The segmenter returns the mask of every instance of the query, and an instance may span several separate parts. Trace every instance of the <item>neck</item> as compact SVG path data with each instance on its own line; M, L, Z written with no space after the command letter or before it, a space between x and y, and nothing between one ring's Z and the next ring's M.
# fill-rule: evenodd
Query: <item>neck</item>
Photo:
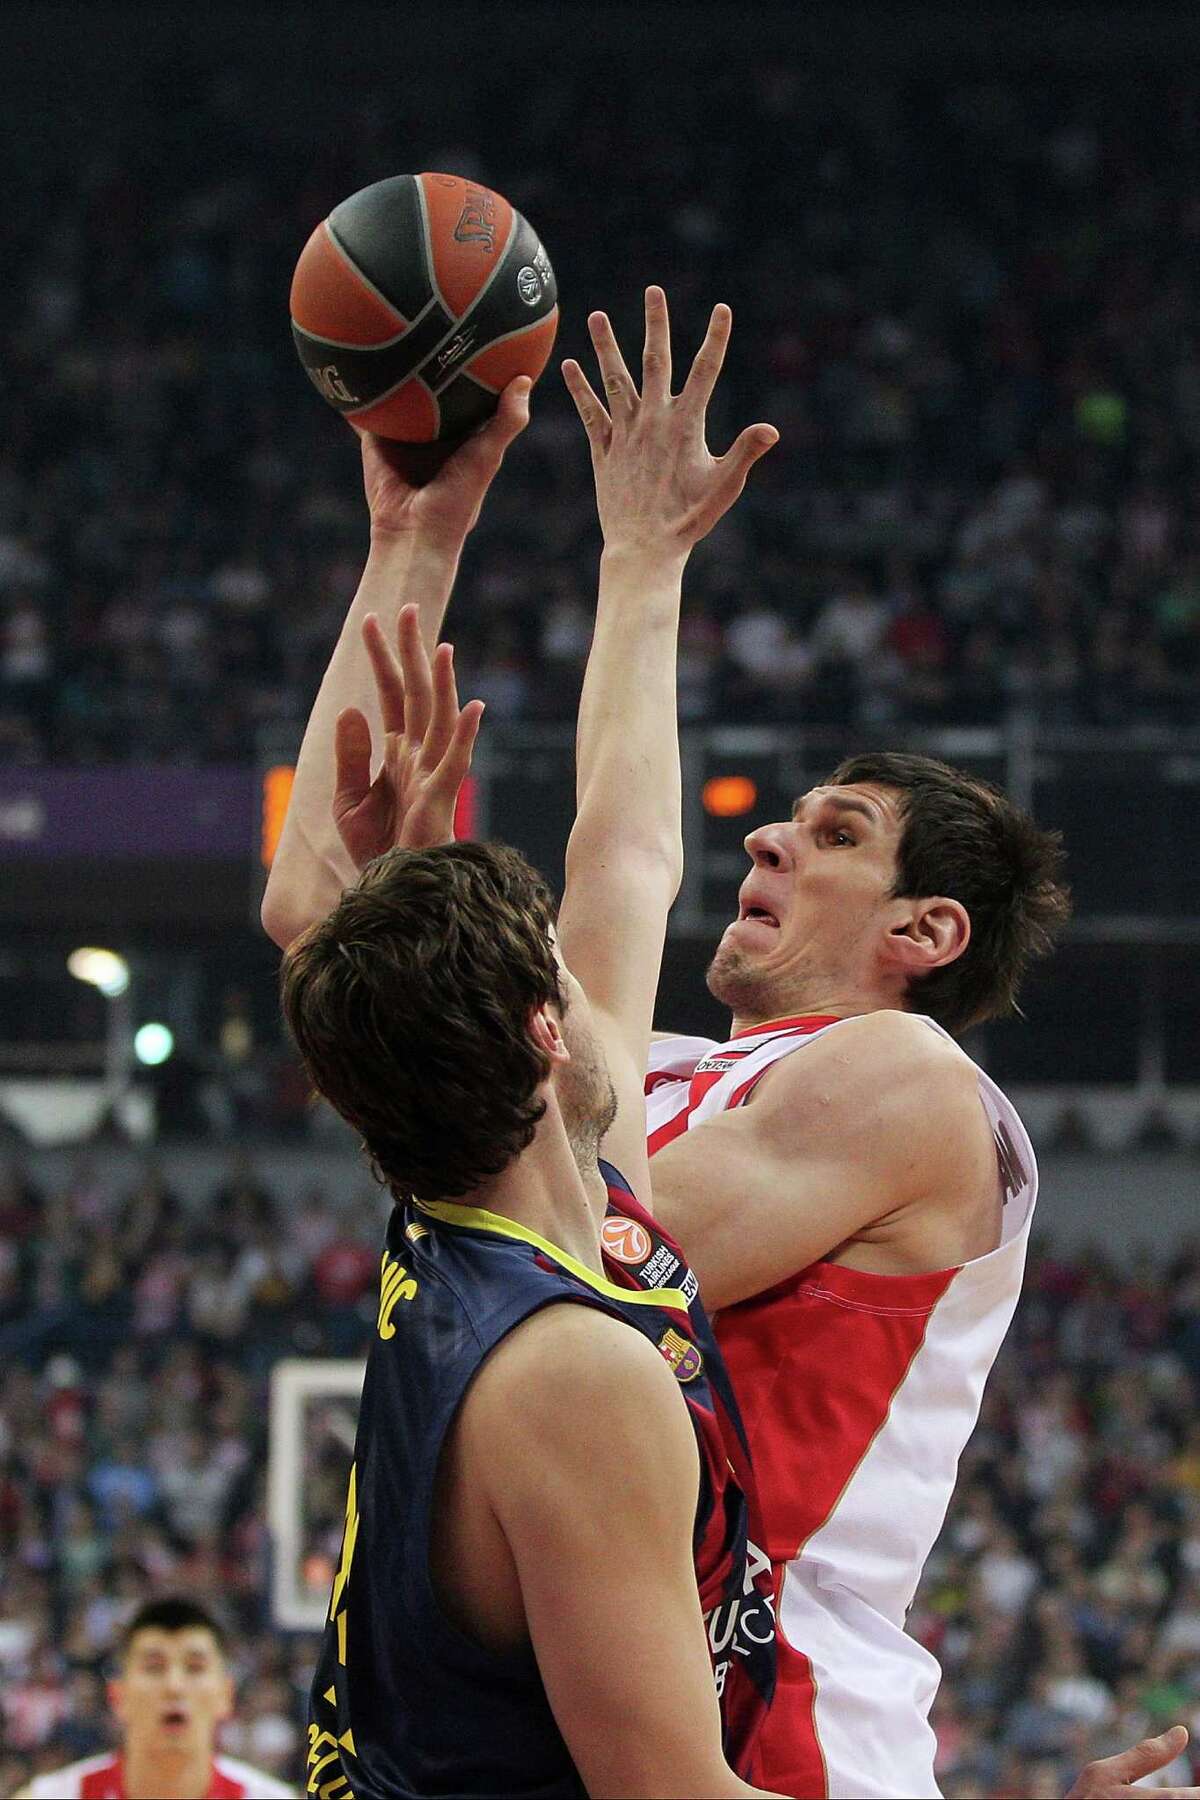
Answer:
M205 1800L211 1783L212 1754L210 1749L180 1749L130 1745L123 1752L124 1787L128 1800Z
M553 1093L530 1146L497 1176L481 1184L464 1198L464 1203L491 1211L533 1230L596 1273L603 1273L599 1234L607 1205L607 1191L598 1167L595 1146L572 1143Z
M855 1010L830 1006L807 1005L779 1013L774 1013L760 1018L756 1013L734 1014L730 1023L730 1038L751 1030L764 1030L787 1021L814 1017L841 1018L851 1016Z
M750 1029L766 1028L777 1020L817 1016L842 1019L883 1010L907 1010L903 983L879 985L869 989L840 981L836 984L805 984L794 996L776 992L762 999L748 991L734 1002L731 1035Z

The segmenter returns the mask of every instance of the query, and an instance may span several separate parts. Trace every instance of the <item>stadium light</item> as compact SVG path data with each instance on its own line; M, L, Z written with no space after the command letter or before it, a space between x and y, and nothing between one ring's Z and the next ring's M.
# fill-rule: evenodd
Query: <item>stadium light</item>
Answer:
M111 950L95 947L79 947L67 957L67 966L70 974L84 983L95 986L106 998L116 998L125 993L129 986L130 978L129 966L125 959Z
M757 787L752 779L744 775L729 774L713 777L706 781L702 790L702 802L705 812L716 817L736 817L752 810L757 800Z
M158 1066L168 1060L174 1049L174 1035L167 1025L157 1022L146 1022L135 1032L133 1043L135 1055L141 1064L151 1067Z

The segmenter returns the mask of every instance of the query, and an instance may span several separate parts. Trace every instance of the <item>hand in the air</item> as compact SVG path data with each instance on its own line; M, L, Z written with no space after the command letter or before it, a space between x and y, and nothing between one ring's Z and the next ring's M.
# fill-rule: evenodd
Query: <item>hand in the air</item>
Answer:
M594 312L587 322L601 372L606 404L597 397L577 361L564 361L563 375L589 438L605 549L685 554L709 531L740 495L752 465L778 441L778 430L766 423L745 428L725 456L713 457L705 443L706 411L722 367L732 326L729 306L715 306L704 341L679 396L671 394L671 349L666 297L661 287L649 287L645 296L645 338L640 396L625 363L606 314Z
M1188 1741L1187 1727L1176 1725L1158 1736L1146 1739L1122 1753L1090 1763L1083 1769L1066 1796L1066 1800L1117 1800L1120 1796L1149 1792L1175 1800L1200 1800L1200 1787L1139 1789L1132 1784L1164 1767L1180 1756Z
M373 782L371 778L372 743L368 720L358 708L347 708L338 717L335 736L336 774L333 814L341 840L358 869L393 846L418 849L453 841L455 803L469 766L484 707L478 699L459 707L451 645L439 644L431 665L421 640L418 607L409 604L400 613L397 632L398 662L375 615L366 617L362 635L371 662L384 728L383 762Z
M529 422L530 379L518 376L503 390L496 413L465 441L449 451L444 445L403 445L360 430L365 488L373 537L387 537L417 531L457 548L476 522L484 498L509 446Z

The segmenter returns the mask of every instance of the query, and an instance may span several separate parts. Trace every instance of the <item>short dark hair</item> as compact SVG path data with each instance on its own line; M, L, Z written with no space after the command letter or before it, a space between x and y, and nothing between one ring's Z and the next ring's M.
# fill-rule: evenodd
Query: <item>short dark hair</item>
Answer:
M182 1596L164 1596L146 1602L139 1607L124 1627L118 1646L119 1660L123 1662L127 1657L137 1634L146 1629L158 1629L172 1633L195 1628L204 1629L211 1634L222 1656L226 1655L228 1639L225 1628L211 1611L196 1601Z
M947 896L963 904L971 920L968 948L955 960L911 982L908 1002L956 1036L982 1021L1015 1012L1020 984L1030 961L1048 953L1070 914L1070 895L1062 880L1064 857L1060 833L1042 829L993 785L924 755L872 752L848 758L833 772L828 785L838 786L868 782L900 790L902 831L893 894L897 897Z
M553 901L544 881L516 851L500 844L462 843L418 851L395 849L371 863L329 916L304 934L285 959L281 980L284 1014L315 1086L360 1134L377 1178L398 1198L432 1199L462 1195L503 1169L530 1143L546 1105L535 1095L550 1066L529 1035L530 1014L548 1002L564 1006L552 941Z

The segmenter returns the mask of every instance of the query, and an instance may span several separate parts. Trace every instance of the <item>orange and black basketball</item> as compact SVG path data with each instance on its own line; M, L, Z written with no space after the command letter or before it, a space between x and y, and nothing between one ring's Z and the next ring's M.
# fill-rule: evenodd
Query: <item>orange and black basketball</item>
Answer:
M557 287L550 261L529 223L500 194L455 175L427 173L392 177L366 187L339 204L312 234L297 263L289 296L293 333L301 361L321 396L354 424L407 444L457 439L493 412L501 389L516 376L539 377L548 358L557 328Z

